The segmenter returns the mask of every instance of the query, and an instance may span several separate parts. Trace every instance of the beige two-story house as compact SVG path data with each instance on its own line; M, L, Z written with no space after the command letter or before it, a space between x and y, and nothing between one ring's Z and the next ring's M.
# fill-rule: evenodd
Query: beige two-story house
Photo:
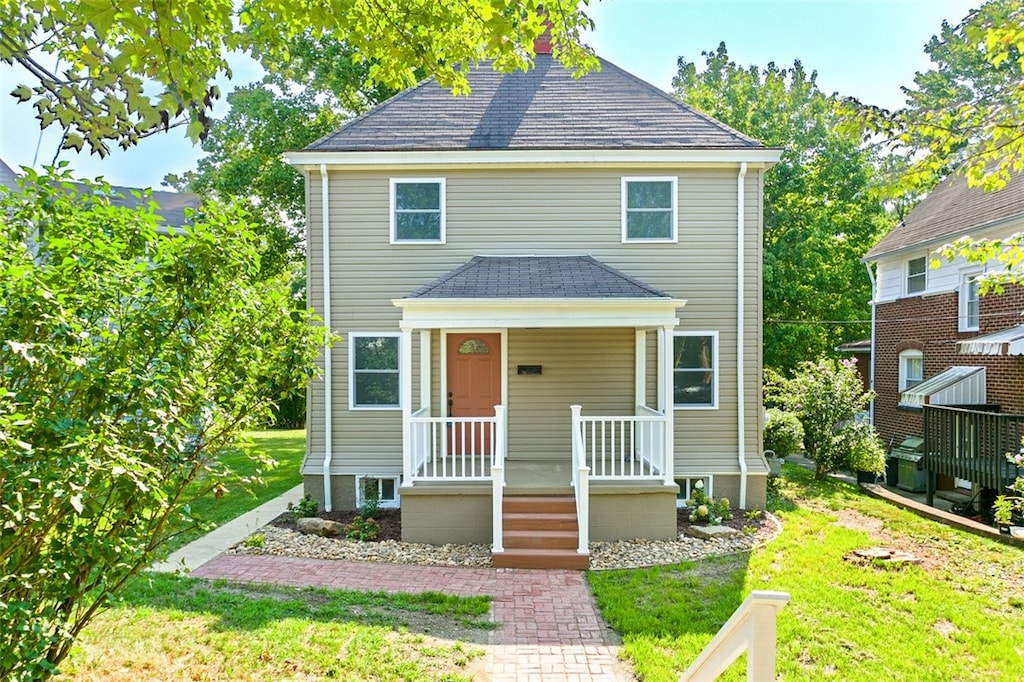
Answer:
M307 452L303 467L306 490L330 509L356 508L369 480L384 503L402 507L403 538L410 541L491 543L496 565L544 565L543 556L560 565L586 565L589 540L675 537L677 505L698 481L736 507L755 508L764 505L767 468L761 452L762 189L765 171L778 159L778 153L674 99L604 60L600 70L576 80L548 53L527 73L500 74L484 63L469 74L472 95L456 98L428 79L287 158L307 178L309 302L342 341L323 350L323 377L309 388Z

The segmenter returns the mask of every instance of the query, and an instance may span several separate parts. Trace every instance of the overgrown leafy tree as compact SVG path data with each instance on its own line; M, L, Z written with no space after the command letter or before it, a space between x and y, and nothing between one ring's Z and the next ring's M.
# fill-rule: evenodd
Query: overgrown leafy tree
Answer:
M238 3L227 0L182 0L178 2L33 0L0 0L0 59L23 66L27 80L11 93L20 102L32 102L43 128L56 124L65 129L65 147L105 154L111 141L126 147L172 124L187 123L187 134L194 142L206 136L210 106L219 93L213 82L219 76L230 74L226 56L232 51L254 52L277 63L288 63L292 40L300 36L341 40L370 64L368 82L398 88L412 85L418 68L459 93L468 90L464 67L486 57L494 59L496 67L505 71L528 67L533 54L533 40L545 30L540 5L549 20L554 54L572 67L593 68L597 61L580 40L581 32L593 25L576 0L369 0L350 0L330 6L281 0ZM46 64L55 57L59 66L50 69Z
M879 472L884 470L884 447L871 425L857 422L855 417L867 407L872 393L863 391L862 381L853 360L820 359L800 363L792 378L782 379L770 389L772 401L782 404L787 411L796 415L803 428L803 443L806 456L815 463L815 475L820 479L837 470Z
M191 498L221 492L227 471L217 455L241 444L243 428L263 422L277 391L301 385L309 378L325 331L291 306L286 281L265 278L259 266L260 242L237 209L208 203L194 224L173 237L158 237L153 209L135 211L111 205L102 186L91 192L75 192L63 174L40 177L30 173L21 192L0 192L0 525L0 679L40 679L52 675L85 625L134 574L157 559L168 536L201 522L188 512Z
M1024 171L1024 8L1018 0L992 0L972 11L958 24L943 22L939 34L932 37L924 48L933 63L933 69L915 75L914 86L903 89L907 96L907 107L892 112L872 107L860 107L860 114L868 125L868 132L887 134L894 146L913 153L916 161L896 186L896 191L929 189L955 168L966 174L970 183L992 189L1004 186L1012 171Z
M676 97L770 146L783 148L781 161L766 175L764 201L764 364L786 372L801 362L831 352L837 344L866 336L870 328L861 322L869 317L870 281L860 259L877 239L887 220L883 206L874 193L876 171L871 153L861 144L857 133L839 128L838 97L820 92L814 71L808 74L799 60L790 68L739 66L730 59L724 42L713 52L705 52L703 70L680 56L674 84Z

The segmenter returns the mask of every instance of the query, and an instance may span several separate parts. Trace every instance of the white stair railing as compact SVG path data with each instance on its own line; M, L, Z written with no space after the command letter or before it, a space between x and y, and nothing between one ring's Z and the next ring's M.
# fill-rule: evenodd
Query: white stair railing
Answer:
M585 448L583 443L581 405L571 405L572 423L572 482L575 496L577 515L578 537L578 554L589 554L589 477L590 469L586 466Z
M748 596L685 672L679 678L680 682L708 682L718 678L740 654L747 650L747 682L771 682L775 681L776 625L777 614L789 601L789 594L780 592L754 591Z
M504 470L506 435L505 408L502 404L495 408L495 422L498 433L495 439L495 448L491 468L492 492L492 553L503 553L503 488L505 483Z

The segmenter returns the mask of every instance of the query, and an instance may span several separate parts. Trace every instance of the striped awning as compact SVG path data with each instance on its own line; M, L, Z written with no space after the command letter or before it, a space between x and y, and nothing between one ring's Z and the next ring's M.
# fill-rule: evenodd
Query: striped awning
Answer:
M957 342L958 350L960 354L1013 356L1024 355L1024 324L1012 328L962 341Z

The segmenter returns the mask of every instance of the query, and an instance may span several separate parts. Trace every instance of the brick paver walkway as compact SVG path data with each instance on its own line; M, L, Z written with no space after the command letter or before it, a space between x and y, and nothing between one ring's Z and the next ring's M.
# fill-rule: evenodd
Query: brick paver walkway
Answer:
M191 573L196 577L247 582L265 582L300 587L378 590L393 592L437 591L461 596L492 595L492 617L501 626L491 633L485 665L488 679L498 681L582 682L586 681L615 682L634 679L628 665L617 659L619 639L599 616L581 571L434 567L261 556L227 555L223 553Z

